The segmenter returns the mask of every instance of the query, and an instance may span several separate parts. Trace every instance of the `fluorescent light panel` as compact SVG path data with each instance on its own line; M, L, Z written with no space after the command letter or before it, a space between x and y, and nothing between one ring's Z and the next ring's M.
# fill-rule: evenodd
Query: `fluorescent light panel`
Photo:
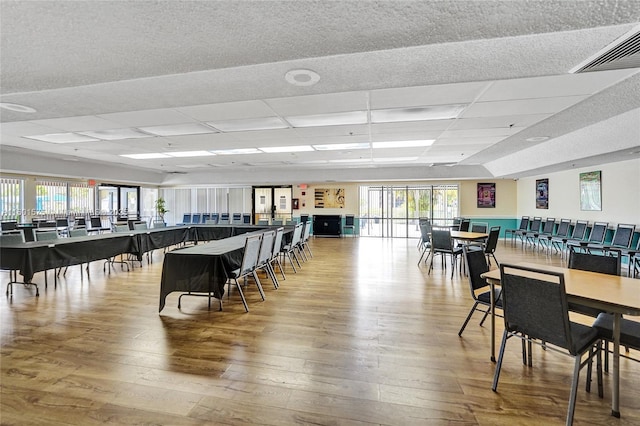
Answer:
M232 155L253 154L260 154L263 152L255 148L239 148L237 149L216 150L212 150L209 152L211 152L218 155Z
M319 151L336 150L341 150L362 149L366 149L370 148L370 144L367 142L363 143L351 143L337 144L333 144L313 145L314 149Z
M146 138L152 137L152 135L144 133L132 128L126 128L124 129L118 129L104 130L90 131L76 132L79 134L102 140L112 141L113 140L133 139Z
M380 123L401 122L414 121L437 120L457 118L462 112L467 105L459 104L457 105L448 105L406 108L401 108L374 110L371 111L371 119L372 123Z
M28 136L23 136L26 138L45 142L56 143L64 143L87 142L96 142L100 140L90 137L73 133L57 133L55 134L51 134Z
M166 152L165 154L170 156L173 157L188 157L209 156L214 156L215 154L211 152L207 151L184 151L182 152Z
M211 122L207 122L207 124L223 132L249 131L277 129L284 129L290 127L277 117L264 117L262 118L257 118Z
M367 123L367 111L353 111L349 112L300 116L283 117L294 127L309 127L332 126L340 125L361 124Z
M157 136L173 136L192 135L201 134L216 133L217 131L210 127L197 123L188 123L186 124L160 126L142 127L138 127L139 130Z
M166 158L170 158L168 155L160 153L144 153L140 154L130 154L120 155L120 156L133 159L153 159Z
M299 152L303 152L314 151L313 147L306 145L300 146L292 146L270 147L263 147L258 149L261 151L267 153L280 153Z
M432 145L436 140L410 140L408 141L394 141L376 142L372 142L372 146L374 149L385 148L397 148L420 147L427 147Z

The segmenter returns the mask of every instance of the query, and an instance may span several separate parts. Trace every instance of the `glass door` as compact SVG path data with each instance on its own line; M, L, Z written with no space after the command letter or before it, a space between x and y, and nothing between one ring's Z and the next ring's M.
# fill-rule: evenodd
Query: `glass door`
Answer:
M254 208L254 223L257 224L262 220L262 221L266 220L270 223L272 213L271 208L273 206L272 197L272 188L255 187L253 188Z
M258 224L260 220L264 221L267 220L270 224L277 223L283 224L292 220L292 186L282 186L276 187L270 186L268 187L253 187L253 209L254 223Z

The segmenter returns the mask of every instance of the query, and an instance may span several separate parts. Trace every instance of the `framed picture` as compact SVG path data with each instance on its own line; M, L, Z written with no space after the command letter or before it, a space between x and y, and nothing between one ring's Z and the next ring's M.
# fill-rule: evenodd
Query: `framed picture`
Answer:
M496 183L477 183L477 208L495 208L496 204L496 197L495 199L496 191Z
M601 171L580 173L579 177L580 189L580 208L584 211L602 211L601 178Z
M540 179L536 181L536 209L549 209L549 197L548 199L549 193L549 179Z
M296 210L299 209L299 199L297 198L293 198L292 201L292 209Z
M345 195L344 197L345 190L342 188L330 188L332 189L317 188L314 192L315 203L314 208L344 208L345 204Z

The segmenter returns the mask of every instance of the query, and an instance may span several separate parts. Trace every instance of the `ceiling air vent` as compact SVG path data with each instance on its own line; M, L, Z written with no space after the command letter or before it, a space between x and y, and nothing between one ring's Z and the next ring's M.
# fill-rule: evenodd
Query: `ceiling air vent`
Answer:
M582 63L573 68L569 73L580 73L598 71L633 68L640 67L640 27L637 27L618 39Z

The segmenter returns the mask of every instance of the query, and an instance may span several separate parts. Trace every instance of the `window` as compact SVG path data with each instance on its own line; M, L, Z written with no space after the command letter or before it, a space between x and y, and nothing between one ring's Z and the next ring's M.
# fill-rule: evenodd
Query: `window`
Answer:
M92 213L94 204L94 188L82 183L69 183L69 206L68 210L70 214L78 216L85 216Z
M67 212L67 182L43 181L39 181L36 185L36 214L41 215L54 215L65 216Z
M9 220L7 219L22 221L23 219L23 188L24 182L22 179L0 178L0 214L3 220Z
M450 224L453 218L459 215L458 190L458 185L415 185L411 186L360 186L360 205L359 218L360 234L366 236L403 237L421 237L417 219L427 217L435 224L445 225Z

